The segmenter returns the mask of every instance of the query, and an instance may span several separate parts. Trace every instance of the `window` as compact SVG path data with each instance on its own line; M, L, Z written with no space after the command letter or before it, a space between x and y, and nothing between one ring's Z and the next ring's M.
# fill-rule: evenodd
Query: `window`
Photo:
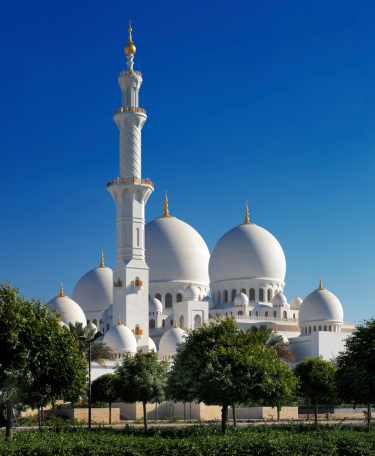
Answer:
M235 298L237 294L237 293L235 289L233 289L231 293L231 299L233 302Z
M107 323L107 327L106 325L107 331L108 331L110 327L109 323Z
M268 311L265 312L265 317L268 317Z
M273 317L275 317L276 319L277 313L275 310L273 313Z
M322 331L322 326L319 326L319 331Z
M194 329L197 329L201 327L202 319L201 321L201 316L199 315L195 315L194 320Z
M91 324L90 323L90 320L87 320L87 325Z
M97 321L98 320L94 319L93 322L95 325L96 327L97 325Z
M283 319L287 319L287 312L285 311L283 311Z
M173 326L173 320L170 320L170 326Z
M293 314L293 320L295 320L296 319L295 314L294 312Z
M182 329L184 329L184 317L185 316L181 315L179 321L179 327Z
M272 301L272 289L268 289L267 293L267 297L269 302Z
M313 327L314 333L316 330L316 326Z
M240 293L242 293L246 295L246 288L245 290L244 288L240 290Z
M258 317L258 311L256 311L256 317Z
M178 293L176 297L176 302L182 302L182 294L180 293Z
M155 327L155 320L153 319L152 318L149 322L149 329L154 329Z
M238 314L238 316L243 316L243 312L241 311L239 311Z
M329 327L329 331L332 331L332 326L330 325Z
M250 289L250 301L255 301L255 289L251 288L253 289Z
M224 290L223 294L224 302L228 302L228 290Z
M327 326L325 325L324 327L324 331L327 331Z
M158 293L155 295L155 298L159 300L160 302L161 300L161 295L162 294Z
M263 289L259 289L259 301L264 301L264 291Z
M171 308L172 306L172 295L173 294L169 293L165 295L165 307L167 308Z
M250 310L249 312L249 316L251 317L252 316L252 312Z
M311 333L311 325L309 328L309 333Z
M216 298L217 302L215 303L220 304L221 304L221 295L220 291L217 292L217 296Z
M163 319L162 322L162 327L165 327L165 319Z
M103 322L102 318L101 320L100 318L100 324L104 323Z

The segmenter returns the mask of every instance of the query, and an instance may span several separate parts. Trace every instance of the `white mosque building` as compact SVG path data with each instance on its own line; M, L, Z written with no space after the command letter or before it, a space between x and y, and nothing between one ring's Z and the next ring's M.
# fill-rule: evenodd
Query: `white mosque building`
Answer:
M71 299L64 295L61 285L60 294L48 303L60 311L62 324L79 322L91 325L104 333L104 340L114 351L117 361L127 353L135 354L137 350L156 350L161 359L172 359L178 343L183 342L186 330L197 328L217 315L234 317L236 324L245 329L255 325L277 326L277 332L289 341L297 361L306 356L319 356L330 359L343 349L345 339L355 328L354 323L344 322L342 305L337 297L323 287L322 283L303 300L298 295L289 302L283 291L285 285L286 261L282 247L270 232L250 221L247 205L244 221L223 235L210 253L204 240L194 228L169 214L167 195L164 204L164 211L161 216L145 224L145 205L153 190L153 183L141 175L141 131L147 119L146 111L139 107L139 91L143 80L140 72L133 69L135 49L129 25L129 41L125 48L128 70L120 72L118 80L122 93L122 107L115 111L114 119L120 131L120 176L106 184L116 204L116 262L113 269L105 266L102 253L100 265L87 273L77 282ZM104 372L99 368L94 377Z

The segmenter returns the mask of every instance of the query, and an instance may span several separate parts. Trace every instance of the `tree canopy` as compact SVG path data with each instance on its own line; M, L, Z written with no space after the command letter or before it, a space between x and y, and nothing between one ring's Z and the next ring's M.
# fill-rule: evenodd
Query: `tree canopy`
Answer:
M114 374L109 373L100 376L93 381L91 387L91 393L93 401L107 402L109 405L109 424L111 424L111 404L114 402L118 402L120 399L118 388L119 386L119 377Z
M26 406L34 408L42 407L58 399L71 400L78 398L84 387L86 379L86 365L83 355L79 352L74 335L61 328L55 311L50 310L38 299L28 300L20 294L18 289L10 286L7 282L0 285L0 319L2 326L0 333L0 377L1 401L6 403L8 412L12 411L13 405ZM7 435L11 438L12 430L12 414L8 413Z
M330 404L334 403L337 399L336 373L337 367L333 361L325 361L321 356L310 358L306 357L301 360L294 369L295 374L299 380L299 388L301 395L311 400L315 406L315 421L317 424L318 408L319 402Z
M224 318L205 324L200 328L189 332L184 343L178 348L169 380L169 394L174 400L203 402L209 405L222 405L222 430L226 435L226 426L229 406L234 403L251 404L263 401L270 405L279 407L284 401L288 401L293 397L296 386L296 379L284 361L278 358L277 351L266 347L263 332L250 330L246 331L239 329L231 318Z
M144 424L146 431L148 427L147 422L146 406L147 402L156 403L160 403L164 401L166 396L165 391L166 391L167 379L169 364L167 361L159 361L156 352L153 350L147 353L139 351L133 357L129 354L123 360L122 364L115 369L119 379L118 384L118 392L122 401L131 403L136 402L142 402L144 415Z

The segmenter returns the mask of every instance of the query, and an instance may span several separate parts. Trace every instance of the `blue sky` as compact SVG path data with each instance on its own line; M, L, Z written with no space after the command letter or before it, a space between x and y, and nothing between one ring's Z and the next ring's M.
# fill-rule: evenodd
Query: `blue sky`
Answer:
M337 295L343 305L345 320L361 320L375 315L374 282L375 263L374 210L375 83L374 30L375 3L366 1L184 1L176 2L71 1L59 2L8 2L3 7L0 28L2 58L0 112L2 220L0 226L1 255L0 280L10 279L27 296L42 296L48 300L58 293L61 280L69 297L81 275L98 265L102 247L108 267L115 261L115 207L105 183L118 176L118 130L112 118L122 99L116 76L127 64L123 49L127 41L128 19L133 20L133 38L136 45L135 68L144 74L139 105L147 110L148 119L142 133L142 174L154 182L155 190L146 207L147 222L162 214L164 190L168 189L170 213L192 225L204 238L210 250L224 233L243 221L246 199L252 221L270 231L281 243L287 259L286 296L290 300L297 294L303 298L317 287L320 275L324 286Z

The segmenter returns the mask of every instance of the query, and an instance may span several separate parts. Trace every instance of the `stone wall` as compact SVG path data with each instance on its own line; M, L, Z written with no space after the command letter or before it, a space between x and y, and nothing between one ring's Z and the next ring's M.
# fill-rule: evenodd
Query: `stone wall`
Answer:
M75 418L79 420L84 420L88 421L88 408L73 408L71 409L58 409L54 412L56 416L64 416L68 418ZM92 422L97 422L101 423L108 424L109 420L109 408L91 408L91 416ZM111 412L112 424L120 421L120 409L116 407L112 407Z

